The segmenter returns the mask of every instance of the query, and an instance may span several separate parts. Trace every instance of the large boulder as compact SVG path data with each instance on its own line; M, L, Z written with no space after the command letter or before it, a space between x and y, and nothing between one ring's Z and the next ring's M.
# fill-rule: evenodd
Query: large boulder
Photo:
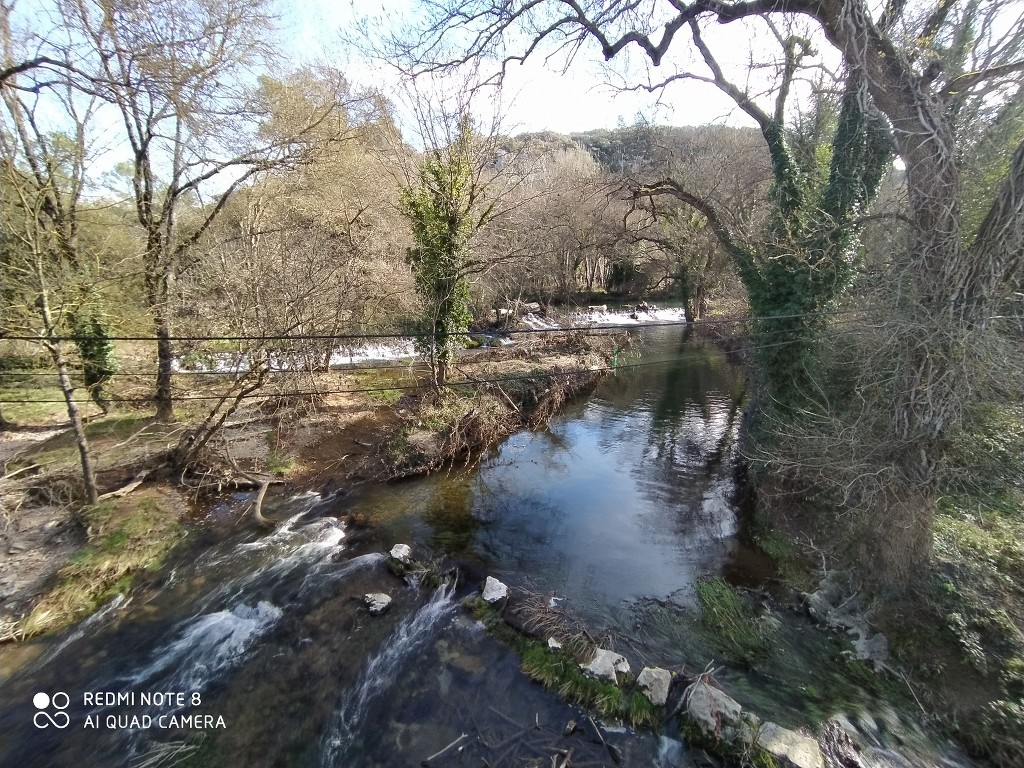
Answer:
M690 686L685 694L687 712L706 735L718 738L723 727L739 725L742 712L740 704L719 689L715 688L704 682L698 681Z
M763 722L755 732L755 744L768 753L781 765L790 768L824 768L825 762L818 743L815 739L784 728L772 722Z
M617 684L617 673L630 674L630 667L628 661L621 655L612 651L604 649L597 649L593 658L588 664L580 664L581 668L590 676Z
M644 667L637 679L637 684L646 697L656 706L664 706L667 702L671 681L671 675L666 669Z

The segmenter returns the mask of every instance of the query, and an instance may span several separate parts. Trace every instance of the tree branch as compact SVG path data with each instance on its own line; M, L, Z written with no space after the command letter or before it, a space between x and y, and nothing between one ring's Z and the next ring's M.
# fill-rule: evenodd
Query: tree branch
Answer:
M943 87L939 94L941 98L947 99L973 87L986 80L1003 78L1008 75L1024 71L1024 60L1014 62L977 71L965 73L953 79Z
M725 250L733 256L746 256L746 251L736 240L713 205L705 199L689 192L673 179L668 178L662 181L638 187L633 193L633 199L637 200L644 197L652 198L663 195L669 195L695 209L705 217L714 234Z

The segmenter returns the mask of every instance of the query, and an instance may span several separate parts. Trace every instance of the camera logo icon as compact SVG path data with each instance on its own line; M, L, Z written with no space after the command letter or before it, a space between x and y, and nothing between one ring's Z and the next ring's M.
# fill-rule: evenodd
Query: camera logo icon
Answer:
M52 726L59 729L67 728L70 723L70 717L65 711L70 703L70 697L65 692L57 692L51 695L44 692L39 692L32 698L33 704L38 711L33 715L33 723L38 728L46 728ZM51 705L53 710L52 715L50 711Z

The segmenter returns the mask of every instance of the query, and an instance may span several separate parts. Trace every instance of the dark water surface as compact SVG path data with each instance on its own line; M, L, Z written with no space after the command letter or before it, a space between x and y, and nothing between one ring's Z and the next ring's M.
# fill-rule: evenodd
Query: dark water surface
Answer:
M583 713L533 683L519 671L518 656L489 636L457 606L462 594L408 587L387 572L383 553L397 542L411 543L421 557L455 556L477 578L487 574L549 596L630 659L636 673L645 662L697 671L719 656L711 640L696 627L696 579L724 573L736 582L759 583L764 558L743 543L734 498L734 444L739 427L744 376L717 349L686 341L678 327L646 330L641 357L625 359L626 367L539 432L519 432L486 455L472 468L363 491L340 501L323 501L311 494L277 502L286 522L268 536L223 525L165 571L150 590L117 604L60 637L36 641L16 651L0 649L6 679L0 682L0 766L413 766L447 748L430 765L548 766L555 749L572 750L574 765L613 765ZM793 616L780 616L779 652L760 669L726 667L719 675L742 703L786 725L811 725L837 712L874 722L879 746L888 746L884 733L917 734L912 722L878 705L869 682L852 682L835 670L840 647ZM670 725L661 735L614 729L605 735L626 766L689 766L691 758ZM364 592L388 592L395 601L384 617L369 617L359 601ZM223 718L224 728L163 728L174 714ZM351 511L381 522L370 532L347 530L332 516ZM67 692L67 709L36 708L33 696ZM87 705L87 692L134 694L136 700ZM143 693L183 693L186 703L141 704ZM215 507L211 520L234 519L244 498ZM570 719L585 725L571 736L562 735ZM310 510L328 515L308 522Z

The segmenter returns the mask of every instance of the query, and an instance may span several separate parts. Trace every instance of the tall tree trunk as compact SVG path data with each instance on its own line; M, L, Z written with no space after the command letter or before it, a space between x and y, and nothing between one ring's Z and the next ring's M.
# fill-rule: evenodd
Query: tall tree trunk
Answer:
M889 349L900 356L899 384L892 407L893 460L904 486L882 512L889 534L878 537L883 568L891 568L897 578L919 573L931 554L932 526L938 485L937 466L950 438L959 426L963 403L970 386L970 358L974 333L983 329L1010 261L1020 262L1024 153L1019 152L1007 183L989 218L999 219L999 226L983 227L975 247L966 247L961 228L961 188L952 129L940 100L871 21L862 0L842 0L822 19L827 33L853 67L864 71L865 102L868 95L888 118L906 171L912 239L905 273L910 280L900 322L891 335ZM1018 238L1006 237L1016 227Z
M48 299L47 289L44 284L41 289L38 304L44 325L45 339L44 344L58 372L58 382L65 401L70 422L75 435L81 464L85 494L89 505L98 504L98 493L91 454L83 422L74 397L74 389L68 373L68 366L60 342L55 339L56 335ZM42 267L37 265L37 274L42 285Z
M171 341L171 329L163 307L157 310L155 321L157 340L157 350L158 358L155 400L157 410L156 415L157 421L165 423L174 422L172 386L173 353Z
M159 264L159 255L161 251L158 234L151 234L150 239L146 279L147 287L147 300L153 316L157 345L157 370L154 400L156 408L156 418L158 422L169 423L174 421L172 388L173 354L169 313L169 269Z

